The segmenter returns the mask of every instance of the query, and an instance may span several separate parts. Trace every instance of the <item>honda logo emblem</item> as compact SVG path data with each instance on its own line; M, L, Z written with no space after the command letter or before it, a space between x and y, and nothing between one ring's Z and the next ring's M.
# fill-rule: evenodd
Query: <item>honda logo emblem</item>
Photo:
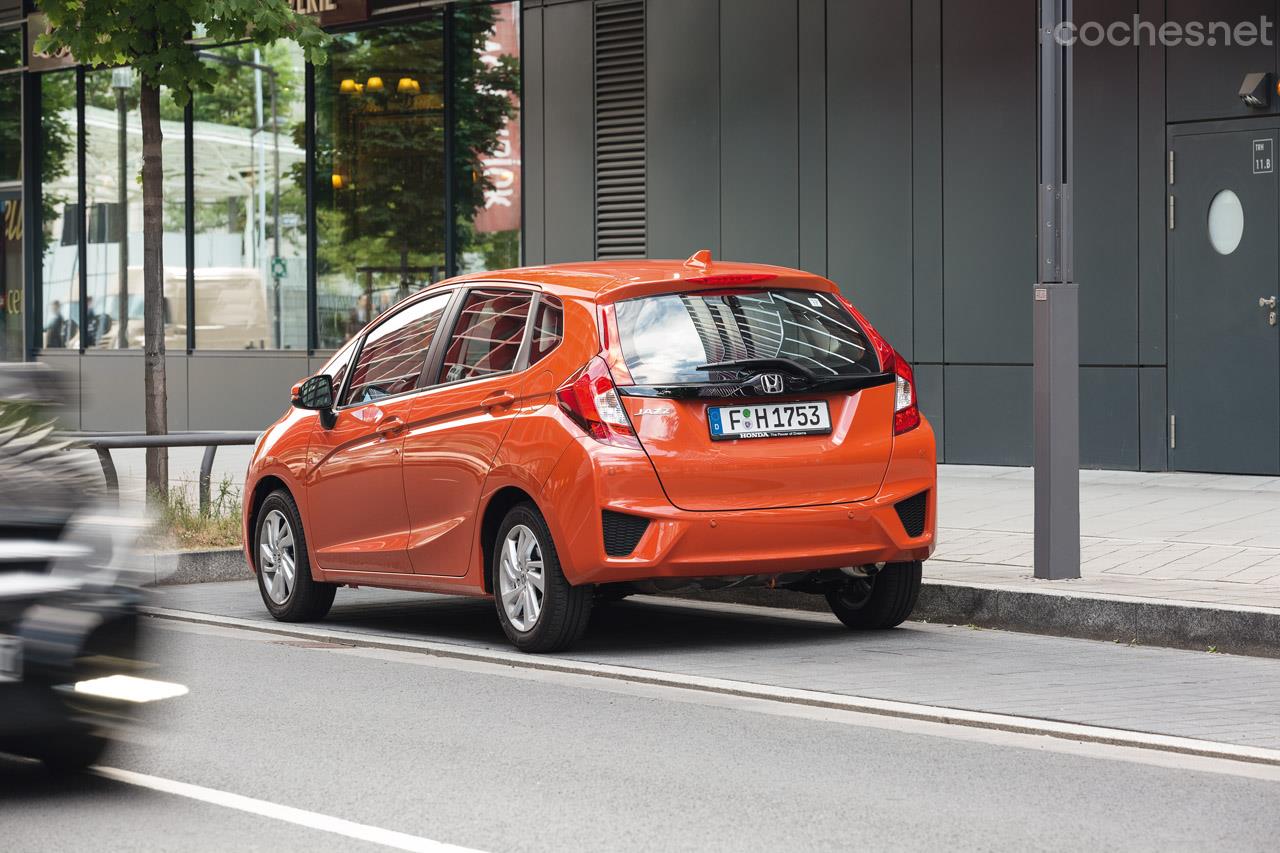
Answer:
M761 388L765 394L781 394L784 390L785 384L783 375L776 373L768 373L760 375L759 379Z

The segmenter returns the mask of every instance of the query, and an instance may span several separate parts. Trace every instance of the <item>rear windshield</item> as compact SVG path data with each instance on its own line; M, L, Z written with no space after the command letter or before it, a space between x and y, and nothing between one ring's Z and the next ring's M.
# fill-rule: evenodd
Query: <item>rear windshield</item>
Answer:
M695 384L725 378L721 372L696 369L703 365L753 359L788 359L807 372L824 377L878 373L878 359L855 320L831 294L789 288L718 293L661 295L617 302L616 311L624 359L634 381L640 385Z

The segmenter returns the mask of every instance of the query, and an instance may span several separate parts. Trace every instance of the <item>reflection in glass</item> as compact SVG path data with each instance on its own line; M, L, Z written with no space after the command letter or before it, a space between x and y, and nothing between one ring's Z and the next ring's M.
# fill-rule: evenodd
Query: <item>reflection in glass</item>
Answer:
M0 192L0 361L18 361L24 358L23 304L22 253L23 223L21 192L16 190Z
M144 343L143 202L140 178L142 163L142 137L139 105L140 78L128 67L86 72L85 92L87 229L86 234L87 303L83 342L85 349L141 349ZM184 203L184 136L183 115L166 90L161 95L163 176L163 233L165 346L170 352L186 349Z
M521 227L521 157L519 115L520 50L519 13L517 2L459 7L455 9L455 121L456 133L454 179L458 272L493 270L519 266Z
M336 36L330 48L330 61L316 70L316 181L318 326L321 348L336 347L358 328L408 294L445 277L444 118L442 15L422 21Z
M305 70L301 50L289 41L266 46L240 45L201 51L202 58L216 73L212 91L196 93L193 103L194 125L196 347L202 349L306 348Z
M42 296L39 347L56 349L79 346L78 304L78 227L76 137L76 79L74 71L63 71L39 76L41 137L41 254Z
M21 179L21 154L22 148L21 129L22 125L21 106L21 75L17 74L0 75L0 181L15 181Z

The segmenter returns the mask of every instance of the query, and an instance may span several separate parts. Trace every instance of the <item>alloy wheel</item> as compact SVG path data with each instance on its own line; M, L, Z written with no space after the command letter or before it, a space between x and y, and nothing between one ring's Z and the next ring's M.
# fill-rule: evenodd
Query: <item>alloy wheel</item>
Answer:
M285 514L280 510L272 509L264 518L259 539L260 556L259 561L264 587L272 601L279 606L287 603L295 585L296 551L292 526Z
M511 528L502 542L499 566L499 594L506 617L517 631L526 632L534 628L541 612L545 593L545 578L541 548L536 535L529 527L520 524Z

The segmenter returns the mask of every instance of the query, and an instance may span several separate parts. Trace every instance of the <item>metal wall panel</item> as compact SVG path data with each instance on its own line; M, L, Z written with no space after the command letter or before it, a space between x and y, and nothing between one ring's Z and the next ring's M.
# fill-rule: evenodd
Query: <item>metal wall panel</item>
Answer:
M548 6L543 9L543 47L544 51L543 78L544 199L545 263L591 260L594 256L594 123L593 70L593 20L591 3L584 2Z
M1167 400L1167 370L1163 367L1144 367L1139 369L1139 391L1140 469L1146 471L1162 471L1168 469L1169 415Z
M945 329L944 325L943 204L943 102L940 82L942 71L942 19L941 0L918 0L913 4L912 45L912 168L914 323L913 357L918 361L941 362L944 358Z
M198 429L252 430L263 429L279 418L289 405L289 392L293 384L311 373L306 354L270 354L254 355L196 354L188 358L190 396L189 409L190 422ZM227 389L235 389L235 394L227 393Z
M647 0L647 12L648 179L647 196L648 252L653 258L685 258L704 247L721 256L720 223L719 3L715 0Z
M1137 364L1138 244L1138 119L1137 100L1138 70L1133 47L1101 46L1075 48L1076 145L1075 204L1075 279L1080 285L1080 355L1082 364ZM1138 10L1136 2L1109 0L1075 0L1076 19L1107 24L1117 21L1131 22Z
M65 404L57 408L55 413L62 429L71 430L80 430L82 413L81 400L81 381L80 366L81 358L76 351L59 353L51 350L45 350L40 355L39 360L58 372L64 385L66 396Z
M946 421L946 458L949 463L1026 466L1031 464L1033 447L1032 422L1033 380L1031 366L993 366L947 365L944 376L944 394Z
M1216 42L1195 46L1189 42L1167 49L1168 122L1174 122L1239 117L1280 112L1280 100L1273 96L1270 109L1260 111L1249 108L1237 96L1245 75L1251 72L1276 72L1276 34L1277 0L1232 0L1228 4L1218 0L1167 0L1167 20L1181 24L1219 22L1235 23L1248 22L1256 24L1265 17L1273 23L1270 33L1270 45L1259 43L1249 47L1227 44L1220 31L1208 35Z
M943 7L944 176L944 246L946 361L968 363L1030 363L1032 356L1032 287L1036 273L1036 4L1021 0L948 0ZM951 433L954 437L962 418L952 413Z
M800 266L807 271L822 275L827 274L827 191L828 171L826 137L827 56L826 51L826 0L799 0L798 35L799 81L798 92L799 148L799 246Z
M142 351L88 354L80 358L81 392L81 429L85 431L116 431L141 432L145 430L144 362ZM187 357L183 355L169 355L166 359L166 379L169 431L190 429ZM218 401L236 396L229 392L240 387L237 382L253 384L252 373L237 377L219 377L205 392ZM222 427L197 423L196 429L217 429Z
M922 413L929 421L934 431L939 463L945 461L945 416L944 369L941 365L914 365L918 399Z
M530 265L545 264L545 204L544 86L543 81L546 57L543 47L543 10L539 8L525 8L522 15L522 93L521 116L523 160L521 178L523 213L523 262Z
M828 89L829 227L829 273L883 335L909 358L913 357L912 208L911 6L898 0L857 0L828 6Z
M799 264L797 0L738 0L721 4L721 45L730 48L720 50L721 139L721 250L724 258L794 267Z
M1138 146L1139 206L1138 360L1143 365L1166 364L1167 275L1166 246L1167 227L1166 216L1167 170L1165 56L1164 47L1148 45L1138 48L1139 95L1138 100L1139 139ZM1140 0L1142 18L1159 24L1163 22L1165 0Z
M1080 374L1080 454L1082 467L1135 470L1139 468L1139 394L1138 369L1123 367L1082 367Z

